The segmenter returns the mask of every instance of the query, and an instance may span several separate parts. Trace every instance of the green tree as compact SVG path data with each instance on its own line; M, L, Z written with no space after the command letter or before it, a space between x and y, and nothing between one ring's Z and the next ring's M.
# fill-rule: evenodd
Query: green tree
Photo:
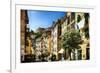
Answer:
M66 31L64 35L62 37L62 48L64 48L65 52L65 57L66 55L66 51L68 48L68 53L71 60L71 52L74 52L74 54L76 53L74 51L76 50L74 49L79 49L81 47L78 45L82 43L81 35L80 35L79 31L75 30L70 30L72 31Z
M35 32L35 39L36 39L42 36L42 33L37 32L36 34Z

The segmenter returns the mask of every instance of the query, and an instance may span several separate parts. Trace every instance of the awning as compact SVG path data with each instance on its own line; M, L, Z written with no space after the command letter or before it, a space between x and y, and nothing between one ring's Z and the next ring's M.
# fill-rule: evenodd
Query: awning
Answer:
M64 49L59 49L61 50L57 53L62 53L60 54L64 53Z

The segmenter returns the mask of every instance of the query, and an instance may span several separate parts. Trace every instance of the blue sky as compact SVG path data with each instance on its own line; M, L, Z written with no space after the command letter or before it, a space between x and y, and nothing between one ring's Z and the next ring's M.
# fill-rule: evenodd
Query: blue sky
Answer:
M64 16L65 14L65 12L60 12L56 11L58 12L52 11L38 11L32 10L28 10L29 24L30 29L34 30L34 31L38 28L40 27L45 28L47 28L51 26L53 21L58 21L56 20Z

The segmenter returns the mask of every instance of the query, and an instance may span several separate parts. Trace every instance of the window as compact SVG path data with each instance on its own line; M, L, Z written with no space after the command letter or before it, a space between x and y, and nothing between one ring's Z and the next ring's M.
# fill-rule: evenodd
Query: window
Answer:
M90 23L89 22L89 13L84 13L85 21L86 24Z
M77 22L80 22L81 21L81 17L82 16L78 15L77 20Z
M68 24L69 26L70 22L70 17L68 17L67 25Z
M71 20L72 22L75 18L75 13L73 11L71 14Z

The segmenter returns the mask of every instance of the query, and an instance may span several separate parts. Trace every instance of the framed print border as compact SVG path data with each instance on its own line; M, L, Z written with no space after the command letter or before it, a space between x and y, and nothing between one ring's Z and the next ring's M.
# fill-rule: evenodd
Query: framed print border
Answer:
M11 17L11 72L14 73L26 70L27 71L33 71L34 68L35 71L39 69L40 70L50 69L49 68L51 69L49 70L53 69L57 69L55 68L57 67L53 65L57 65L58 66L57 68L60 69L80 67L95 66L96 64L95 52L96 52L93 48L95 48L95 33L91 33L95 31L95 24L94 26L95 22L94 20L95 18L95 9L94 7L78 6L79 7L71 5L67 6L68 5L64 6L59 6L47 5L49 6L45 5L39 5L23 4L14 4L11 11L12 12ZM91 19L90 20L91 26L89 26L90 28L90 44L91 44L90 46L92 49L92 51L90 51L90 55L91 59L88 61L72 61L64 62L66 61L60 62L46 63L44 61L43 65L42 63L21 64L19 58L20 60L20 41L19 37L20 39L19 33L20 35L20 17L19 19L20 15L20 10L22 9L37 10L42 10L57 11L73 11L78 12L76 11L81 12L89 12L90 14ZM32 66L32 65L36 66L36 68ZM64 64L66 63L67 65ZM59 63L59 65L57 64ZM39 66L41 67L38 67Z

